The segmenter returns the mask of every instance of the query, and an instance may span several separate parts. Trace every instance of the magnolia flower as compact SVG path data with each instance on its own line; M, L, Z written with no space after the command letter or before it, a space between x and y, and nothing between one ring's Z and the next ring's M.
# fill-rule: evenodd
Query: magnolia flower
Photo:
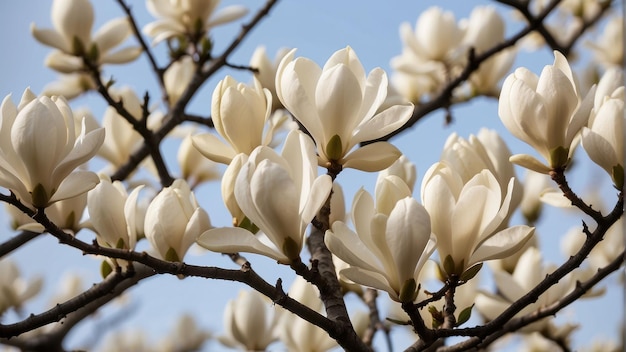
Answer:
M229 301L226 305L223 316L223 325L227 334L218 337L218 340L227 347L244 349L247 351L262 351L266 350L269 344L278 339L277 323L280 316L278 308L272 305L270 301L260 293L256 291L240 291L236 299Z
M138 194L143 186L136 187L129 195L121 182L117 181L112 182L108 176L104 175L100 175L100 183L92 190L88 194L87 206L90 218L90 224L96 234L97 238L99 244L106 247L122 249L133 250L137 240L137 204Z
M449 136L444 145L443 151L440 160L444 162L456 171L464 184L477 174L487 168L497 180L504 198L506 194L509 183L513 177L513 191L510 209L507 215L507 221L521 200L523 191L522 186L515 176L515 172L513 166L509 161L511 154L506 144L496 131L482 128L479 132L477 136L471 135L467 140L454 133Z
M617 15L610 18L604 28L604 31L593 41L588 42L587 44L595 53L596 60L608 68L615 67L623 67L624 59L624 28L623 16Z
M82 228L80 221L87 203L87 193L83 193L77 196L59 201L52 204L46 208L45 212L50 221L65 231L75 234ZM5 202L7 212L11 218L11 225L15 230L24 231L29 231L39 233L45 232L45 227L37 222L32 218L15 207Z
M94 81L90 74L83 72L74 72L76 73L65 74L61 74L58 81L52 82L46 85L43 90L42 95L51 96L63 96L65 99L70 100L86 92L96 88L95 82Z
M157 351L167 352L168 351L197 351L202 350L204 344L211 336L210 332L199 327L195 319L190 314L182 314L177 320L174 327L163 340L156 344L158 347ZM126 350L141 351L137 349L119 349L122 350Z
M337 346L337 342L328 335L324 330L293 314L282 314L280 323L277 329L280 333L280 341L284 343L289 351L325 352ZM306 281L298 275L288 291L288 296L317 312L323 312L323 305L320 299L319 289Z
M191 81L196 70L196 67L191 56L185 56L179 60L172 63L164 73L163 77L165 89L168 95L168 102L172 107L178 101L187 88Z
M265 123L271 114L271 94L269 90L263 88L258 80L254 79L254 86L249 86L238 82L228 75L224 80L220 81L213 93L212 102L212 118L215 125L215 130L226 140L227 144L218 139L214 134L209 133L193 136L193 144L204 156L216 162L229 164L237 154L242 153L249 155L257 146L268 145L271 140L273 131L263 134Z
M0 186L10 189L23 202L30 204L36 208L44 208L57 201L74 197L91 189L98 183L98 175L88 171L72 171L93 157L104 141L105 135L104 128L85 133L84 123L80 134L76 137L73 113L63 97L36 97L28 88L22 97L20 104L17 108L8 96L2 101L0 124Z
M54 0L52 4L51 18L54 29L42 29L36 28L35 24L31 24L31 31L36 40L45 45L58 49L52 52L46 59L46 65L62 73L70 73L77 72L83 69L83 62L82 57L86 57L94 63L99 65L108 63L115 64L127 63L137 58L141 53L141 49L137 47L129 47L116 51L112 50L119 45L132 33L128 18L118 18L105 23L92 37L91 32L94 20L93 8L89 0Z
M118 114L114 107L109 106L105 111L102 121L103 128L107 130L107 134L103 144L98 153L99 156L110 162L112 166L119 167L125 164L128 160L130 156L143 141L141 136L124 117ZM112 89L110 93L113 98L123 102L125 108L135 119L140 120L143 116L143 110L142 103L132 89L128 87L124 87L120 89ZM155 128L158 124L158 113L152 113L148 118L148 128Z
M37 277L27 281L22 278L20 274L19 269L13 261L7 258L0 260L0 271L3 275L0 275L0 317L10 308L19 310L24 302L38 294L42 287L43 280L39 277Z
M405 22L401 24L400 33L404 46L410 50L417 56L421 58L425 61L437 61L444 62L449 61L462 40L463 36L462 30L457 24L453 13L449 11L444 11L438 7L431 7L420 14L413 31L410 24Z
M276 78L277 95L283 104L304 126L314 139L318 148L318 161L320 165L326 167L333 163L338 163L345 167L355 168L365 171L379 171L391 165L402 153L388 142L376 142L350 152L359 143L380 138L396 130L406 123L410 117L413 109L412 105L394 106L374 115L387 96L387 76L381 68L374 68L367 77L357 56L349 46L334 53L322 68L307 58L298 58L294 60L295 49L285 56L279 66Z
M546 159L548 164L544 164L533 157L525 154L512 156L511 161L522 166L541 173L547 173L554 168L563 168L567 166L578 141L577 137L582 127L586 124L592 107L595 88L591 89L583 100L580 95L567 59L560 52L554 51L555 59L553 66L545 66L539 77L525 68L519 68L505 80L499 100L499 115L501 120L506 127L514 136L530 145Z
M514 178L510 179L504 196L496 179L488 169L482 170L465 183L457 171L443 162L437 162L427 172L422 183L422 202L430 215L433 232L437 239L437 248L445 274L462 276L465 271L484 261L503 258L519 250L534 233L534 228L526 226L514 226L498 231L509 211L514 184Z
M179 163L183 179L186 179L192 188L204 182L219 179L219 171L217 168L217 164L203 157L201 153L193 146L192 138L189 134L183 140L178 150L177 157L178 163Z
M478 310L487 320L493 320L513 303L517 301L524 295L542 281L550 273L554 271L555 266L543 266L540 250L536 248L529 248L521 257L512 274L502 271L494 270L493 274L498 294L483 292L479 293L475 301ZM528 305L515 315L520 317L531 313L541 308L549 306L564 297L576 287L578 277L571 273L553 285L534 302ZM545 329L549 329L552 325L549 318L545 318L520 329L524 332L541 331Z
M611 177L615 185L618 189L622 189L624 184L624 139L626 132L624 128L624 85L612 91L609 96L604 95L598 99L598 93L596 96L596 103L592 112L589 123L589 127L584 127L582 133L582 143L583 147L591 159L605 170ZM609 73L615 74L615 71L607 71L600 84L604 83L605 78L610 80ZM598 89L597 93L601 91Z
M463 44L474 49L477 54L481 54L504 41L505 29L505 25L502 18L493 6L478 6L473 9L469 19L461 25L466 27L463 39ZM491 57L481 64L477 70L473 72L469 79L469 81L475 93L496 96L499 94L498 83L510 69L513 63L516 51L512 48L503 51Z
M390 175L394 175L402 179L412 192L417 178L416 172L416 168L415 164L410 161L405 155L401 155L400 158L389 167L379 172L376 184L380 184L383 179Z
M210 250L223 253L248 252L260 254L274 259L283 264L289 264L300 259L300 254L304 241L304 231L328 197L332 186L331 178L327 174L317 177L314 146L310 138L299 131L292 131L287 137L281 157L269 147L261 146L253 151L247 161L242 165L237 177L234 189L236 201L243 212L267 237L271 244L267 246L250 232L239 227L214 229L206 232L199 238L198 244Z
M182 261L186 252L201 234L211 228L209 216L204 209L200 208L188 184L183 179L176 179L170 187L165 187L152 201L147 208L144 227L146 237L161 258L170 261Z
M269 90L272 94L272 111L282 108L281 102L278 98L276 91L276 75L279 64L284 57L288 54L289 50L284 48L283 49L279 49L273 61L268 57L264 46L260 46L255 49L250 61L250 66L258 70L253 74L260 82L262 87Z
M389 176L380 182L390 184L379 188L386 190L379 193L377 184L377 200L376 204L369 193L361 189L355 196L352 211L352 219L357 233L349 229L343 221L334 222L331 229L326 232L325 242L330 251L338 257L352 266L342 270L340 274L351 281L388 292L391 299L400 302L414 301L418 291L418 276L423 265L434 249L434 240L430 239L431 229L429 216L425 209L414 199L410 197L410 190L397 176Z
M237 20L247 14L248 10L244 7L239 5L225 7L216 13L215 11L221 0L147 0L146 4L149 12L158 19L143 28L144 33L152 37L154 45L164 40L179 36L185 36L189 38L198 38L202 37L213 27Z

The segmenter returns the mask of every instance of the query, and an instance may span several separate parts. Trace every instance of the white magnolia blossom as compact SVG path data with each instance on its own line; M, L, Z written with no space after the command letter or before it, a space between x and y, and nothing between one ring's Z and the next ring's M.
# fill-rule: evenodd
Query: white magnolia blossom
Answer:
M198 326L198 324L192 315L188 314L182 314L176 321L173 329L154 347L149 350L159 352L182 351L198 351L202 350L205 343L211 336L210 332ZM138 351L133 349L120 349L119 351L125 350L128 351Z
M210 219L205 210L200 207L188 184L183 179L176 179L170 187L165 187L152 201L149 205L146 212L144 227L146 237L162 259L173 261L182 261L185 254L189 248L201 234L211 228Z
M0 271L3 275L0 275L0 316L2 316L7 310L12 308L19 311L21 308L23 303L38 294L42 287L43 281L41 277L36 277L29 280L22 279L19 269L15 263L9 259L4 258L0 260Z
M91 189L99 182L97 175L89 171L72 171L93 157L103 143L105 136L104 129L99 128L86 134L84 122L80 133L76 136L74 115L63 97L36 97L28 88L22 96L19 106L15 106L9 95L3 100L0 113L0 185L14 192L20 200L37 208L42 208L60 200L74 197Z
M264 135L264 129L271 113L272 96L269 90L263 88L258 80L254 78L254 84L250 86L236 81L230 76L226 76L226 78L219 82L213 93L211 108L212 118L217 132L227 143L222 142L218 137L211 133L200 134L192 138L194 146L206 157L216 162L229 164L237 154L242 153L249 155L256 147L269 144L272 138L273 130L269 129Z
M520 205L520 209L527 222L531 224L536 222L539 218L541 214L543 204L542 197L545 193L554 189L550 177L547 175L530 170L527 170L525 174L524 183L524 193ZM559 190L560 197L564 198Z
M509 212L514 184L514 178L509 179L506 192L502 192L498 181L488 169L483 170L464 183L458 171L444 162L437 162L429 169L424 177L421 190L422 201L431 218L432 231L437 239L437 249L445 274L461 276L465 271L475 265L484 261L503 258L516 252L534 234L534 228L526 226L515 226L502 229L502 224Z
M612 178L614 183L618 189L622 189L624 184L624 139L626 132L624 128L624 86L615 87L615 83L623 85L623 75L620 69L612 69L607 71L600 81L596 92L594 105L589 121L589 127L584 127L582 133L582 143L583 147L591 159L605 170Z
M140 185L128 194L123 184L119 181L112 181L107 175L100 175L100 183L92 190L88 194L87 206L89 213L89 221L92 228L96 233L96 237L99 244L106 247L122 249L133 250L137 241L137 227L143 227L143 224L137 224L138 220L144 220L137 215L138 211L137 203L139 191L144 187Z
M172 63L164 73L163 76L164 84L168 97L169 104L172 106L178 101L187 88L191 81L196 70L196 66L191 56L186 56Z
M206 232L198 240L198 244L210 250L223 253L248 252L260 254L274 259L283 264L289 264L300 259L300 252L303 246L305 229L326 200L331 190L332 184L330 176L326 175L317 176L314 146L310 138L299 131L293 131L287 136L281 157L269 147L262 146L255 149L242 165L235 182L234 193L237 203L243 212L267 237L272 244L265 244L249 231L238 227L230 228L217 228Z
M465 27L465 33L463 39L463 45L474 48L477 55L478 55L505 41L505 22L493 6L478 6L473 9L469 19L460 25ZM477 70L473 72L469 79L469 82L475 94L477 93L495 96L499 94L498 82L503 78L510 69L514 61L516 52L515 48L510 48L502 51L491 57L482 63Z
M457 23L453 13L450 11L445 11L439 7L430 7L419 15L414 30L409 23L401 23L400 32L404 46L412 51L414 55L426 62L436 61L441 62L448 62L454 59L454 57L463 38L463 31Z
M83 193L77 196L56 202L47 207L45 212L50 221L65 231L71 233L76 234L82 227L80 222L85 208L87 204L87 193ZM7 212L11 218L11 227L16 230L21 231L28 231L40 233L45 232L45 227L37 222L32 218L15 207L5 202Z
M393 300L400 302L413 301L417 294L418 277L423 265L434 250L435 241L431 239L430 217L424 208L411 197L409 188L399 177L391 175L385 178L377 185L376 204L369 193L361 189L356 195L353 202L352 219L357 233L349 229L343 221L334 222L331 229L326 232L325 242L331 252L352 266L341 271L341 275L354 282L386 291Z
M376 142L350 152L359 143L380 138L398 129L407 122L413 110L412 105L396 105L376 114L387 94L387 75L381 68L375 68L366 76L364 69L357 56L349 46L334 53L322 68L309 59L300 57L294 60L295 49L284 57L278 69L276 80L277 95L283 104L304 126L315 140L318 150L319 166L328 167L332 163L338 163L346 167L354 168L366 171L379 171L391 165L401 154L399 150L388 142Z
M379 172L376 184L380 184L382 180L389 175L393 175L397 176L402 179L412 192L417 178L417 172L415 164L408 159L404 154L400 158L389 167Z
M36 40L45 45L58 49L52 52L46 59L46 65L55 70L64 73L78 72L84 68L82 57L86 57L91 61L97 64L121 64L135 60L141 53L141 47L129 47L114 51L132 32L130 24L127 18L116 18L106 23L92 35L91 33L94 20L94 13L93 8L89 0L54 0L52 4L51 17L54 29L41 29L32 24L31 31Z
M90 74L83 72L74 72L76 73L62 74L60 75L58 81L48 83L43 89L42 95L51 96L64 96L68 101L86 92L96 88L96 86L94 81Z
M192 138L189 134L182 141L177 154L177 158L181 171L181 177L186 180L192 188L204 182L212 180L217 180L221 177L216 163L206 158L193 146Z
M318 352L325 352L337 346L337 342L328 335L324 330L293 314L281 314L280 322L277 329L280 333L280 341L285 344L289 351ZM288 291L288 296L317 312L323 312L323 305L320 299L319 291L316 287L304 280L301 276L297 276Z
M605 26L603 32L596 38L592 41L588 42L587 44L595 53L596 60L608 68L614 67L623 68L624 58L624 28L623 16L619 15L614 15L609 20Z
M278 323L283 311L279 308L271 303L267 298L257 291L243 291L242 289L234 300L228 301L224 310L223 317L223 324L225 331L225 335L218 336L218 340L227 347L242 349L248 351L265 351L269 344L278 339L279 330L277 328Z
M153 38L153 45L170 38L182 36L186 36L192 38L198 38L206 35L207 31L214 27L237 20L247 14L248 9L240 5L229 6L217 11L216 10L222 0L147 0L146 4L148 10L157 20L146 25L143 29L144 33Z
M278 50L273 61L268 57L264 46L260 46L255 49L250 61L250 66L258 70L254 75L259 81L262 87L269 90L272 94L272 111L282 108L282 104L277 95L276 90L276 75L278 67L282 59L289 53L289 49L283 48Z
M488 320L493 320L513 303L517 301L557 268L552 265L543 265L541 253L538 248L529 248L521 257L513 273L495 270L493 274L498 294L481 291L475 301L477 310ZM564 277L539 296L538 300L528 305L515 315L520 317L553 304L564 297L575 288L580 277L574 272ZM547 329L555 329L549 317L526 326L519 331L527 333Z
M243 163L236 179L234 191L237 203L243 212L267 237L272 244L266 245L249 231L238 227L213 229L202 234L197 243L210 250L223 253L248 252L260 254L275 259L282 264L289 264L296 260L300 260L300 252L304 243L304 233L308 225L327 199L333 185L329 175L317 176L314 145L310 138L300 131L292 131L288 136L281 156L268 147L261 146L254 150L247 161Z
M501 120L506 127L514 136L530 145L549 163L546 165L530 155L520 154L512 156L511 161L524 167L542 173L546 173L555 168L562 168L567 166L578 142L578 136L583 126L587 123L593 103L595 88L591 89L584 99L580 96L572 71L566 58L560 52L554 51L555 59L553 66L545 66L539 77L524 67L519 68L505 80L499 100L499 108L498 112Z
M473 177L481 172L485 169L489 170L497 180L502 193L502 199L506 196L509 182L513 179L513 187L510 207L505 224L521 201L523 190L522 186L516 177L513 165L509 160L511 156L510 150L504 141L496 131L483 128L479 132L477 136L471 134L467 140L454 133L449 136L445 143L440 160L444 162L455 170L461 177L462 182L465 184Z

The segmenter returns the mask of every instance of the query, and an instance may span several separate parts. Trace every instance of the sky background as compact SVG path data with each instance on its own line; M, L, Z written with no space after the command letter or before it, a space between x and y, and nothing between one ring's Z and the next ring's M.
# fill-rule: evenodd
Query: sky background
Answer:
M321 66L334 51L349 45L354 49L367 71L379 66L391 74L389 60L403 50L397 29L402 22L410 22L413 26L419 14L435 2L416 1L337 1L325 0L315 1L293 0L280 2L235 52L229 61L234 64L247 64L255 47L263 44L271 57L280 48L298 48L296 55L311 58ZM65 348L80 348L91 342L95 333L122 312L126 317L114 325L114 331L143 329L147 338L155 340L170 331L180 313L192 313L201 326L217 334L221 333L222 309L226 301L236 296L237 291L248 288L240 283L212 282L195 278L180 279L165 275L147 280L128 292L124 308L107 309L75 328ZM0 2L0 46L4 48L0 63L0 98L12 93L16 103L27 86L37 94L50 82L57 79L57 74L43 65L44 59L51 50L36 42L30 35L29 26L34 22L41 28L51 28L49 1L37 0ZM419 199L419 186L426 170L438 159L445 140L453 131L466 138L483 127L496 129L505 139L513 153L531 153L529 146L513 139L502 126L497 114L496 100L480 98L470 103L453 107L454 124L445 127L442 112L435 112L392 142L417 165L418 175L415 197ZM24 314L41 312L62 278L72 271L83 278L85 287L99 281L99 262L73 249L59 246L53 236L43 235L11 254L26 278L42 273L45 277L45 286L41 296L25 309ZM576 319L584 324L573 334L574 346L586 345L596 338L617 338L623 311L623 293L613 274L606 282L610 289L602 299L580 301L563 311L559 320ZM537 230L541 248L547 261L562 262L564 258L559 249L562 235L572 227L580 226L580 215L547 208ZM146 58L142 56L132 64L123 67L107 66L104 74L113 76L119 86L129 85L141 96L147 90L159 98L155 80L150 74ZM609 179L598 167L587 162L584 153L578 153L581 161L575 170L576 178L570 183L583 194L592 190L588 185L593 182L600 194L611 194ZM230 217L222 204L218 183L198 187L196 196L210 215L214 226L229 226ZM187 112L206 116L210 115L210 98L215 84L228 73L243 81L251 80L248 73L222 69L208 82L190 104ZM355 192L361 187L373 192L376 175L346 170L337 178L344 188L348 210ZM255 269L270 283L281 277L287 288L294 275L286 268L277 266L268 259L247 255ZM544 65L552 64L553 56L548 48L536 52L520 51L513 67L525 66L538 74ZM112 18L124 16L116 1L95 0L95 30ZM219 255L191 251L185 259L190 263L235 268L234 264ZM454 12L457 19L468 17L473 6L487 4L486 1L436 1L438 6ZM241 22L235 22L212 31L217 53L230 43ZM99 120L106 106L97 94L91 93L72 101L72 107L88 107ZM138 23L142 26L154 20L145 9L144 1L130 0ZM165 144L164 153L174 175L178 172L175 160L178 140ZM247 23L264 1L225 1L222 6L241 3L252 9L242 21ZM5 215L0 213L0 240L9 239L13 234ZM509 10L500 7L510 33L520 28L520 23L514 21ZM396 328L395 336L401 337L395 348L407 347L407 335ZM154 49L160 64L165 65L165 51L162 45ZM220 345L212 342L206 346L205 351L221 350ZM90 242L93 235L85 230L78 237ZM489 289L491 282L485 277L480 284ZM364 306L351 301L349 306L364 310ZM386 310L387 300L381 300L382 311ZM512 223L518 224L523 221L516 215Z

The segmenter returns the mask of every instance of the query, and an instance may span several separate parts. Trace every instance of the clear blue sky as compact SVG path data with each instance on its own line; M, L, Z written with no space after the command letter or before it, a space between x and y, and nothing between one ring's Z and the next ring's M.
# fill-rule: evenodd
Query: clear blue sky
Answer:
M281 47L299 47L297 55L309 57L322 65L333 52L348 45L353 47L367 71L379 66L390 74L389 60L402 51L398 31L400 23L406 21L414 24L421 11L434 4L453 11L458 19L468 16L473 6L488 3L480 1L443 1L433 2L392 0L383 2L323 0L319 1L283 0L245 41L230 59L233 64L246 64L257 45L265 45L271 57ZM142 328L154 337L162 336L171 328L179 313L192 312L203 326L217 333L221 333L223 303L236 295L237 290L247 288L241 284L214 282L191 278L183 280L164 276L151 279L131 291L129 298L136 307L118 328L123 329ZM30 35L29 26L32 21L42 28L50 28L49 2L37 0L0 2L0 46L4 48L0 68L0 98L12 92L14 101L18 101L23 90L29 86L37 94L49 82L56 79L56 73L44 67L43 60L51 49L38 44ZM454 131L465 137L485 126L497 129L507 140L514 153L529 152L529 148L521 142L514 141L501 125L497 115L497 106L493 100L481 99L475 102L454 109L455 124L444 128L442 113L432 114L404 136L393 141L418 166L418 186L424 173L438 158L445 139ZM46 273L44 296L55 290L55 284L64 272L76 271L84 276L86 286L98 280L98 262L72 249L62 247L50 236L43 236L12 254L27 278L38 273ZM576 303L577 315L584 324L574 335L575 345L588 344L595 335L618 337L617 324L623 309L615 309L615 305L624 306L619 286L613 284L605 299ZM560 238L569 228L580 224L579 218L556 211L549 211L539 229L541 245L548 260L555 261L564 259L558 250ZM159 96L146 65L146 59L142 57L134 63L123 68L108 66L106 72L112 74L119 84L130 85L141 96L146 89L153 92L152 96ZM201 186L198 196L216 226L227 226L230 220L221 203L218 185ZM209 116L210 95L217 81L227 73L247 82L250 76L237 72L222 70L203 89L201 94L192 101L189 112ZM361 186L373 191L376 175L350 172L340 174L339 181L344 186L349 209L354 192ZM288 284L293 275L284 268L278 268L266 259L249 256L255 268L271 283L281 276ZM523 65L538 73L542 66L553 63L551 51L545 49L532 54L521 53L515 66ZM96 6L96 28L108 20L123 15L115 1L93 1ZM79 326L71 336L68 348L79 348L81 343L89 339L97 326L88 322ZM73 107L88 106L98 119L102 116L104 105L94 92L73 102ZM216 29L213 35L218 52L228 43L239 28L236 23ZM189 262L235 268L233 264L217 254L199 256L187 255ZM144 6L144 1L131 0L138 23L144 25L152 20ZM595 177L606 178L593 166L589 166L589 171L579 171L583 182L574 182L581 186ZM222 5L244 3L252 9L245 21L263 4L261 0L240 2L225 0ZM509 31L519 27L507 10L502 12L506 19ZM6 216L1 224L0 241L12 235L6 224ZM41 311L45 298L28 307L27 313ZM167 159L174 164L176 150L165 150ZM161 64L165 63L163 46L156 49ZM218 345L212 343L205 350L217 351ZM571 317L574 311L569 308L562 314ZM90 241L90 234L84 233L81 238Z

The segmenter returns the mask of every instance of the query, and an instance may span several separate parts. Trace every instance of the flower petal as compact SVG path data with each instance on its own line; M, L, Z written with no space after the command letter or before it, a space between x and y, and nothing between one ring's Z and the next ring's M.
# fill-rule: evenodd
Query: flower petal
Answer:
M196 241L199 245L214 252L225 253L245 252L258 254L272 258L283 264L289 264L291 261L281 253L267 246L260 241L250 232L241 228L216 228L204 232Z
M382 142L376 142L359 148L345 156L343 160L343 168L352 168L369 172L373 172L382 170L388 167L396 161L402 154L396 147L389 143L384 141Z

